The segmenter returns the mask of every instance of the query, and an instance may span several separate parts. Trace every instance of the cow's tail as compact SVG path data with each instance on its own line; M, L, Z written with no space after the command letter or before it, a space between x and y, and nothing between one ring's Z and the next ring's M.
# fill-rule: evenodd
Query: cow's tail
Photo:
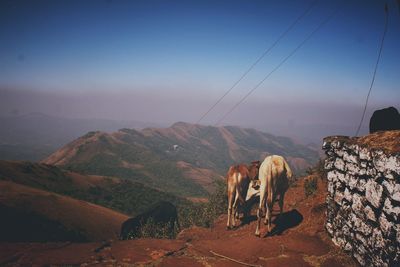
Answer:
M273 172L272 165L271 163L268 167L266 174L266 178L267 192L267 205L271 205L271 204L273 200L273 187L272 182L273 184Z
M290 181L292 178L293 174L291 169L288 164L286 160L284 160L284 165L286 172L287 177Z

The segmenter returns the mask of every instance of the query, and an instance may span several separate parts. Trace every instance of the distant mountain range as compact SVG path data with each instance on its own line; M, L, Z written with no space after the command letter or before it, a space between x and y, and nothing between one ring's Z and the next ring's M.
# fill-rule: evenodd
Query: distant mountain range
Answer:
M158 124L136 121L122 121L102 119L77 119L57 117L48 115L41 113L29 113L29 114L9 116L0 116L0 159L7 160L22 160L39 161L50 155L51 153L68 143L90 131L96 130L108 132L112 132L122 128L134 128L141 129L147 127L157 127L162 126Z
M81 173L95 175L114 176L128 179L142 183L147 186L167 192L188 197L194 197L205 196L213 187L213 180L222 179L230 165L235 163L261 160L268 154L279 154L285 156L295 172L299 173L316 162L319 158L318 152L314 149L294 142L289 138L275 136L252 129L245 129L233 126L219 127L196 125L180 122L168 128L147 128L142 130L122 129L113 133L97 132L90 132L61 148L42 161L42 163L59 166Z

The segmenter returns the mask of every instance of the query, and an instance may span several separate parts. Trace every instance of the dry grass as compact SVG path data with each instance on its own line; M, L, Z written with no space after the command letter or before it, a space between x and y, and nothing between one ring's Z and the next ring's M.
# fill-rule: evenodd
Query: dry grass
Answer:
M357 143L361 145L362 146L367 146L372 149L380 149L386 152L391 153L400 153L400 130L394 130L396 131L392 131L378 132L358 138Z
M394 130L392 131L382 131L371 134L361 137L336 136L327 137L323 140L330 142L329 141L337 140L349 144L357 144L363 147L367 147L373 150L381 150L387 153L391 154L395 154L400 153L400 130Z

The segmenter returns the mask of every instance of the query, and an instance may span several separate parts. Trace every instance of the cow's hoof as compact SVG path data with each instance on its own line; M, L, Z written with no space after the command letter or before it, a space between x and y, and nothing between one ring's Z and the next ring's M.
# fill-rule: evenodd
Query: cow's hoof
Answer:
M256 238L257 237L260 237L260 233L255 233Z
M228 226L227 225L226 230L231 230L231 228L232 227Z

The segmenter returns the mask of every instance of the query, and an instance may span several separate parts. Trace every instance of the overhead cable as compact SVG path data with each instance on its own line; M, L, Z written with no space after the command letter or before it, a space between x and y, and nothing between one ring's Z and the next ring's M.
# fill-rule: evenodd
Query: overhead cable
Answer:
M306 16L315 5L318 1L319 0L314 0L308 7L301 15L294 20L284 32L282 32L280 36L276 39L274 43L265 50L257 59L240 77L218 100L196 121L196 124L200 123L225 97L244 79L247 75L265 56L284 38L296 25L302 18Z
M379 51L374 70L372 78L369 89L364 106L364 107L361 119L355 134L355 136L358 136L361 127L365 116L366 110L368 103L371 91L374 84L378 66L380 61L381 56L384 42L388 26L388 7L386 2L385 7L385 22L383 34L381 39Z
M332 19L339 9L339 6L338 8L322 21L296 48L291 51L289 55L284 58L275 68L271 71L256 85L245 95L230 109L213 125L216 126L219 124L242 103L258 88L276 71L289 59L316 33L330 20Z

